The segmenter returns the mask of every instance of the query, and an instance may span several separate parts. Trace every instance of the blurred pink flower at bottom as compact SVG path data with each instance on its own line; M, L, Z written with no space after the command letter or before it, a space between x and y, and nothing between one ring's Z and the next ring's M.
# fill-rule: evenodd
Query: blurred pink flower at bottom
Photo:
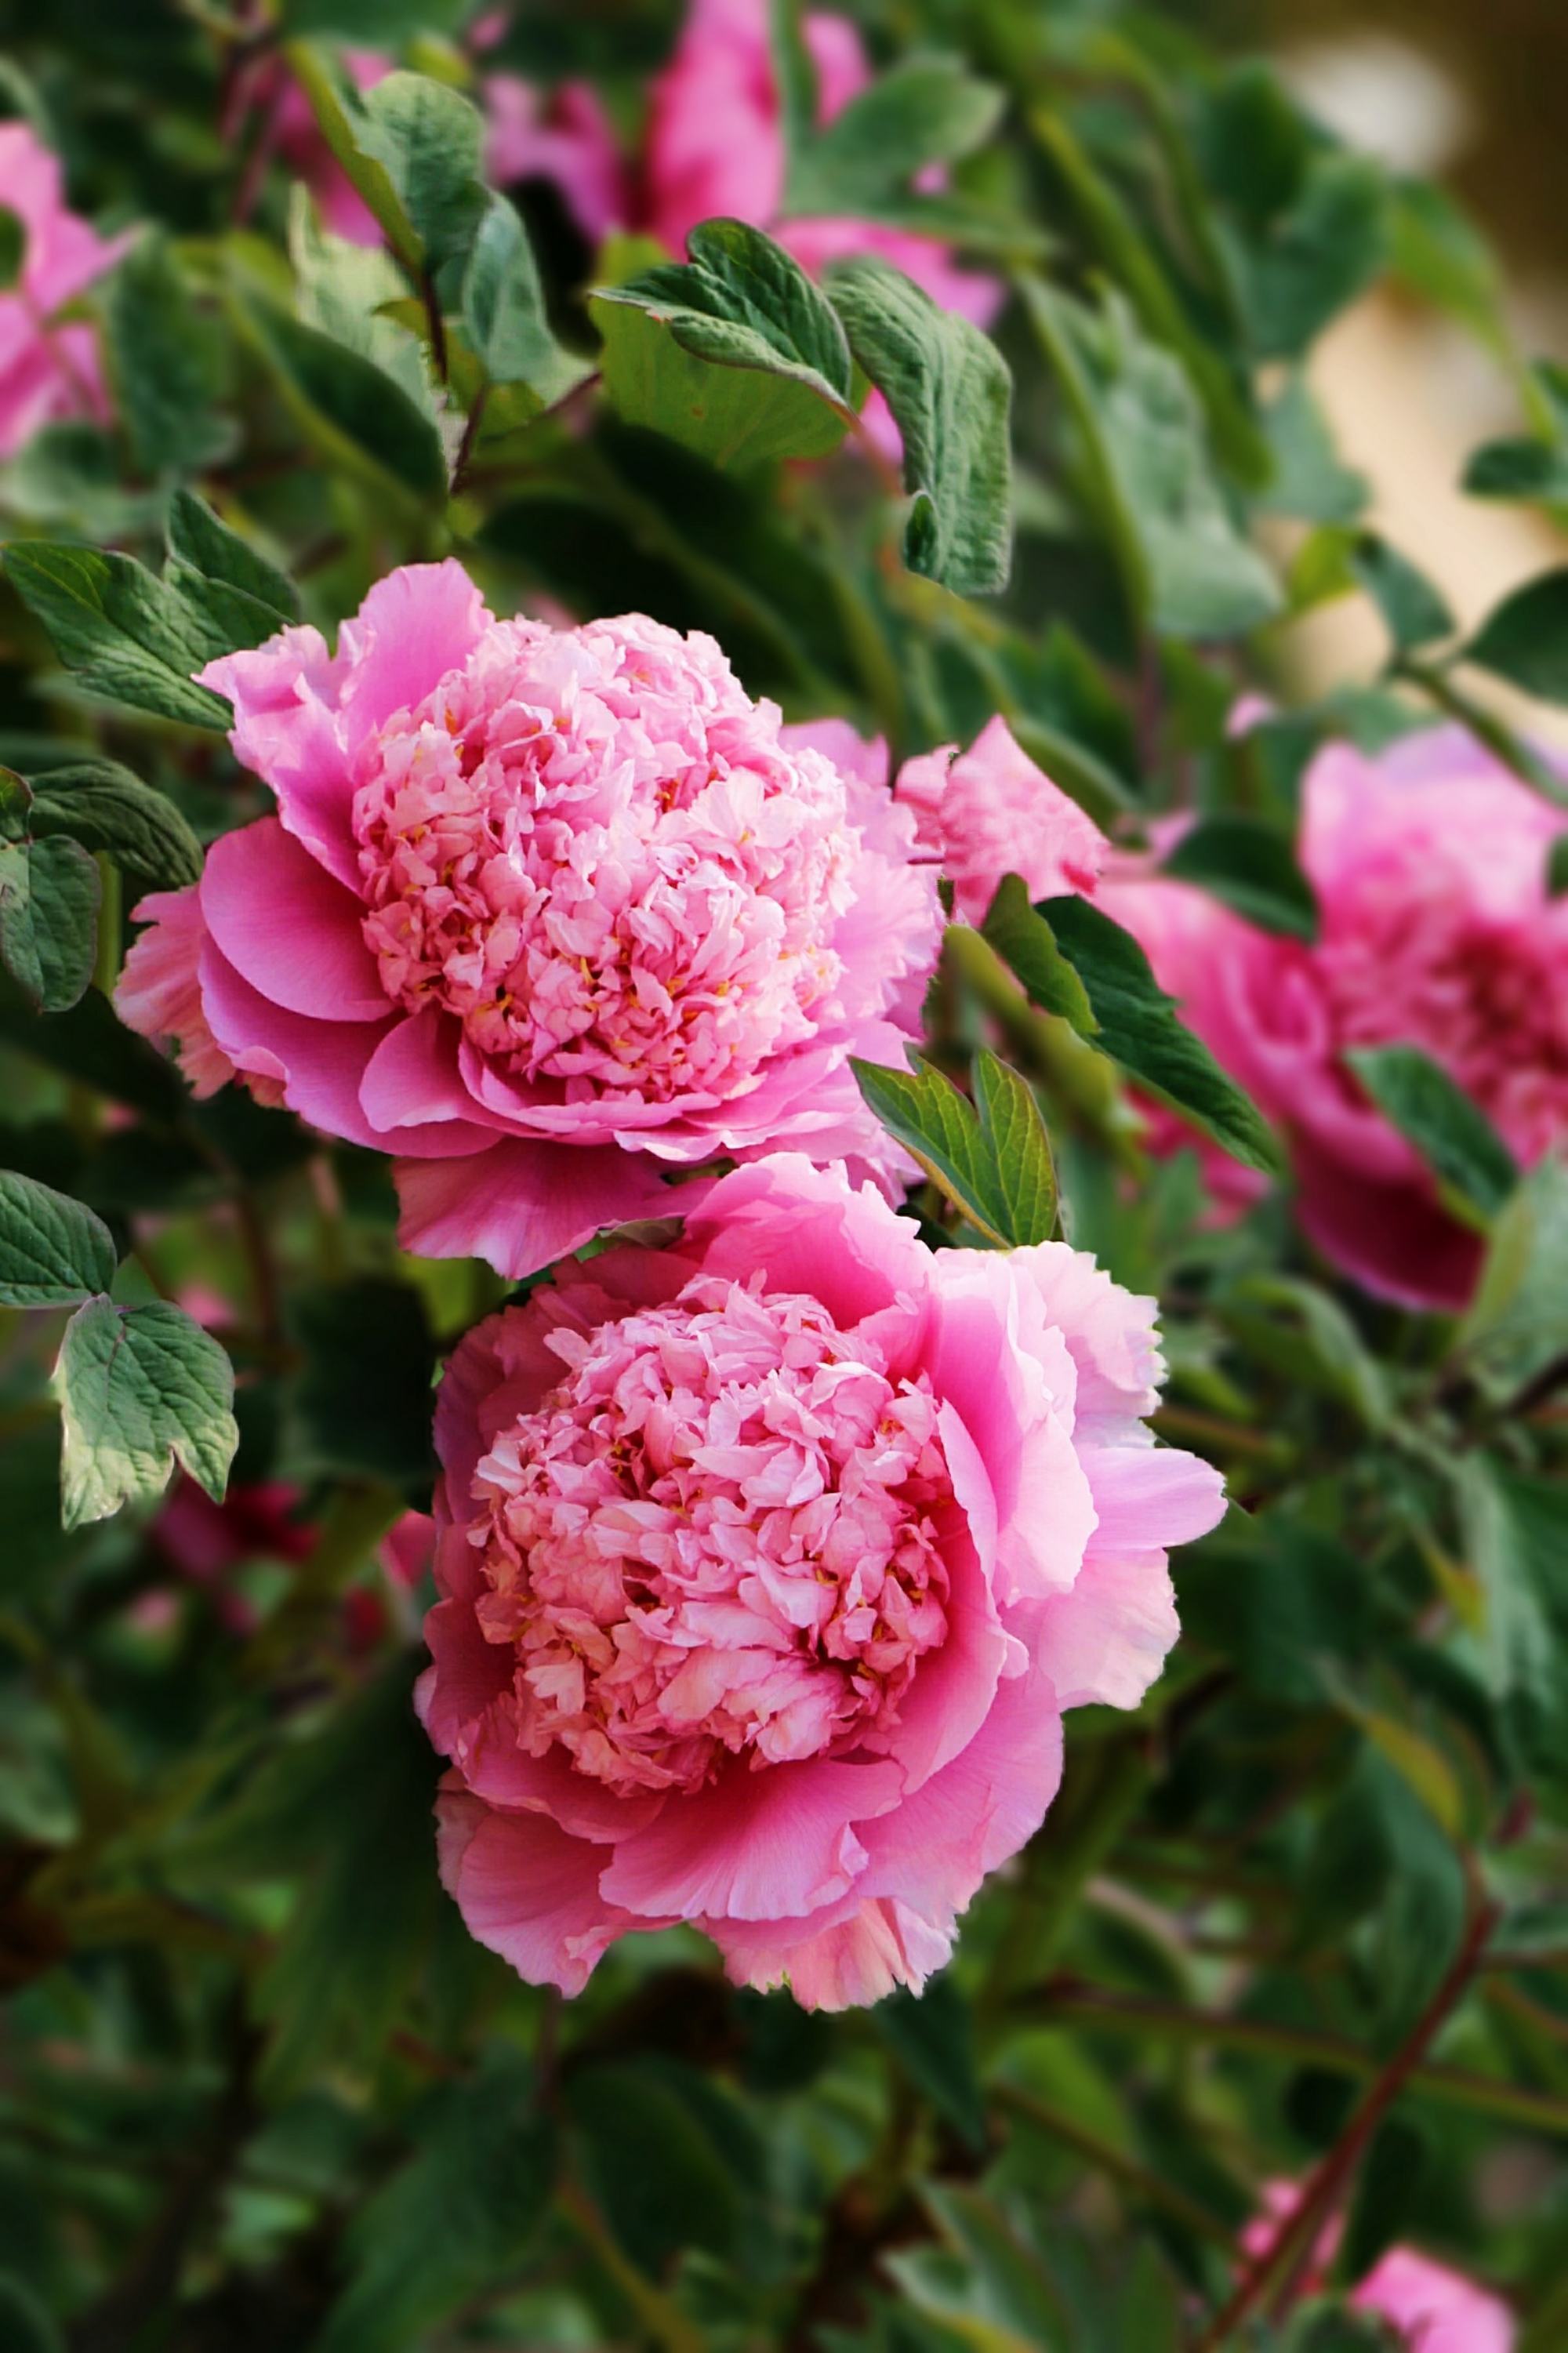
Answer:
M95 327L85 322L54 323L56 314L114 266L130 239L105 240L65 203L61 165L26 121L0 123L0 206L17 216L24 235L19 269L14 286L0 294L0 459L11 458L45 423L83 415L103 421L109 417Z
M1411 2248L1397 2246L1384 2253L1346 2298L1351 2308L1383 2317L1397 2330L1409 2353L1512 2353L1517 2333L1514 2314L1500 2299L1464 2275ZM1297 2184L1275 2181L1265 2191L1266 2214L1256 2217L1243 2235L1243 2250L1255 2259L1261 2255L1295 2207L1301 2191ZM1340 2224L1330 2222L1315 2250L1313 2287L1320 2287L1341 2235Z

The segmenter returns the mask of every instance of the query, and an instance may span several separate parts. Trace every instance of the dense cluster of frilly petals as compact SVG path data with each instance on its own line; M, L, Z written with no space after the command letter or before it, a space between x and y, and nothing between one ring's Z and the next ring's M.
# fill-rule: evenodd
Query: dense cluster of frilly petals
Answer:
M113 265L126 240L107 241L65 204L60 164L26 121L0 123L0 204L18 217L22 234L21 258L15 280L0 295L0 459L10 457L46 422L74 416L104 417L108 414L95 328L84 320L60 321L56 316Z
M1417 1305L1459 1306L1471 1293L1479 1260L1477 1237L1446 1213L1415 1153L1372 1104L1344 1055L1356 1047L1399 1043L1420 1047L1472 1096L1525 1165L1568 1140L1568 902L1550 892L1548 858L1568 818L1508 773L1463 732L1445 727L1411 736L1375 760L1341 745L1321 753L1304 779L1300 856L1320 905L1319 938L1311 944L1263 932L1192 887L1126 866L1100 888L1100 903L1140 938L1163 985L1182 1000L1184 1017L1289 1138L1303 1225L1325 1253L1376 1293ZM1248 1172L1220 1172L1232 1198L1247 1198ZM1173 1123L1159 1140L1181 1141Z
M605 1947L626 1931L689 1921L713 1937L737 1983L789 1983L803 2003L837 2008L921 1982L947 1957L956 1920L982 1880L1037 1828L1058 1784L1062 1710L1091 1701L1135 1705L1176 1632L1164 1547L1210 1528L1223 1508L1218 1474L1191 1455L1154 1446L1144 1422L1161 1370L1151 1311L1065 1244L1003 1253L928 1250L876 1191L781 1154L722 1177L670 1250L612 1248L470 1333L449 1364L437 1405L437 1583L420 1713L451 1767L440 1799L442 1872L472 1931L531 1978L577 1990Z
M899 1063L940 936L934 878L913 860L911 818L750 700L714 643L634 616L569 629L492 618L462 568L452 562L396 571L374 587L331 655L316 630L300 627L210 665L202 677L234 702L236 754L273 788L279 811L215 843L198 886L144 903L153 923L130 955L117 1002L132 1027L177 1039L191 1080L204 1092L233 1072L326 1131L397 1155L405 1241L431 1254L481 1254L507 1273L528 1273L608 1226L671 1206L662 1176L799 1140L817 1157L847 1156L893 1184L896 1158L859 1098L849 1057Z

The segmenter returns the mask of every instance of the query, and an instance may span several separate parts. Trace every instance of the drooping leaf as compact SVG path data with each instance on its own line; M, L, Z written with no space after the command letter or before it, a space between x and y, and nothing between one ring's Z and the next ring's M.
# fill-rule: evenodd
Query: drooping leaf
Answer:
M136 890L176 888L195 881L201 871L202 851L198 838L171 800L112 760L96 759L54 766L33 780L30 828L36 836L64 835L110 856Z
M1173 877L1197 884L1263 929L1309 940L1316 936L1318 914L1315 893L1296 860L1289 842L1275 826L1238 814L1218 814L1199 818L1183 836L1163 860L1163 871Z
M489 2047L471 2078L440 2087L416 2115L410 2158L359 2208L345 2239L351 2277L316 2342L316 2353L383 2353L389 2346L408 2344L516 2268L544 2211L553 2179L555 2134L549 2116L535 2104L531 2070L516 2049L499 2043Z
M150 476L196 472L226 451L233 438L232 426L217 410L223 386L224 343L217 322L201 311L164 237L155 232L142 236L109 280L105 322L119 404L139 467Z
M416 278L434 278L447 264L462 262L488 203L481 173L482 121L477 110L459 91L428 75L397 69L363 91L331 55L302 42L290 50L289 61L337 161L379 224L398 258Z
M1412 563L1375 533L1357 533L1350 543L1348 561L1352 575L1377 607L1388 631L1395 652L1402 654L1451 634L1456 626L1453 611L1439 589Z
M542 286L527 233L515 209L504 196L492 194L475 230L463 274L460 299L462 315L474 353L492 383L527 385L543 407L553 406L586 379L592 365L561 345L549 323Z
M942 310L914 282L885 262L868 257L835 263L826 274L827 290L859 366L882 394L901 436L904 485L913 501L905 533L905 559L911 569L964 595L993 595L1005 586L1011 566L1012 491L1009 427L1012 385L1007 365L987 336L956 313Z
M984 1051L974 1065L975 1101L973 1106L953 1084L928 1063L907 1074L859 1060L851 1062L862 1095L881 1122L972 1222L992 1240L1008 1247L1049 1240L1057 1221L1057 1188L1049 1140L1032 1094L1019 1075Z
M77 1200L29 1177L7 1170L0 1171L0 1304L16 1307L43 1307L71 1304L110 1289L118 1258L110 1235L100 1219Z
M219 1344L179 1309L160 1300L123 1311L106 1298L95 1298L77 1311L67 1328L53 1381L62 1411L62 1518L68 1530L110 1515L128 1502L151 1502L161 1494L176 1462L216 1501L222 1500L238 1435L233 1414L234 1372Z
M1463 649L1462 658L1501 677L1527 693L1554 703L1568 703L1568 566L1542 575L1510 595L1489 614Z
M425 504L444 499L447 485L447 458L437 426L396 380L374 362L259 297L243 305L243 316L305 431L334 459L384 487L389 484Z
M49 1014L73 1007L85 992L93 972L101 885L99 871L89 853L68 837L0 841L0 961L37 1009Z
M5 550L5 570L19 596L45 624L63 661L96 693L189 725L222 731L229 724L228 707L221 697L194 682L194 673L231 647L187 601L128 555L70 545L14 541Z
M167 529L171 560L186 568L180 577L195 575L238 591L271 614L279 627L299 619L299 595L289 578L220 518L205 501L183 485L175 490L170 502Z
M1241 536L1209 459L1196 401L1177 361L1139 332L1125 304L1110 297L1097 314L1032 275L1021 280L1022 291L1043 351L1060 385L1083 446L1087 491L1112 541L1132 605L1156 628L1178 638L1205 638L1236 636L1274 617L1283 600L1268 564Z
M863 216L931 164L950 163L978 147L994 128L1005 100L1001 90L966 75L956 59L909 58L862 90L792 156L784 207L785 214Z
M1006 878L984 929L1043 1009L1062 1016L1131 1076L1200 1126L1246 1165L1271 1172L1279 1166L1278 1146L1253 1103L1179 1018L1177 1003L1159 987L1142 949L1130 934L1088 900L1071 895L1051 899L1024 914L1026 894L1017 878ZM1073 976L1070 986L1063 978L1064 965Z
M1411 1046L1349 1049L1346 1059L1378 1107L1415 1148L1448 1190L1483 1223L1496 1214L1518 1182L1519 1169L1509 1148L1484 1113L1431 1057Z
M604 379L618 412L627 422L660 431L722 467L750 467L783 457L823 455L837 446L852 417L850 353L836 312L793 259L761 232L738 221L702 223L689 237L689 263L657 267L617 285L598 288L590 307L605 343Z

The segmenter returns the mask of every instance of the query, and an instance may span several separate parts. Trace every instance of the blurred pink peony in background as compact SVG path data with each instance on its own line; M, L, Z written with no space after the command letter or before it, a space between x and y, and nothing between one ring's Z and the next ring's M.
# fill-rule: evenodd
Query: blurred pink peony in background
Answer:
M342 166L319 125L309 98L280 58L264 62L259 78L247 93L252 103L258 100L268 111L262 136L286 166L309 190L325 228L333 235L359 244L379 245L383 229ZM393 70L393 60L377 51L350 47L337 52L337 60L360 91L372 90Z
M1038 1828L1061 1774L1061 1711L1089 1703L1137 1705L1177 1632L1165 1548L1212 1528L1224 1509L1220 1475L1194 1456L1153 1445L1145 1424L1163 1369L1149 1301L1126 1294L1085 1255L1055 1242L1013 1252L930 1251L874 1190L784 1154L722 1177L671 1250L613 1249L559 1275L464 1338L437 1398L437 1586L419 1709L434 1744L453 1762L439 1803L441 1871L472 1932L529 1978L577 1991L609 1943L628 1931L688 1921L713 1938L735 1983L789 1986L805 2006L841 2009L922 1981L947 1960L957 1919L984 1879Z
M1345 2299L1352 2309L1381 2316L1392 2325L1408 2353L1511 2353L1517 2337L1514 2316L1501 2300L1448 2267L1410 2248L1394 2247L1384 2253ZM1243 2247L1255 2259L1266 2251L1276 2230L1291 2213L1300 2193L1294 2183L1274 2182L1264 2192L1268 2214L1255 2219L1243 2234ZM1338 2224L1329 2224L1314 2258L1321 2275L1331 2261L1340 2235Z
M567 629L492 617L458 564L405 567L376 585L331 654L318 630L300 627L207 666L203 680L235 703L234 750L275 792L279 811L216 842L199 884L144 904L155 926L132 954L117 1001L132 1028L176 1038L196 1084L210 1088L226 1064L329 1133L398 1155L405 1243L436 1255L481 1255L510 1274L528 1273L608 1226L676 1207L661 1178L792 1143L823 1159L850 1156L893 1186L904 1164L860 1099L849 1057L901 1064L912 987L933 964L941 925L933 876L910 861L913 821L886 796L782 735L777 708L747 696L715 643L634 616Z
M604 105L590 83L566 82L546 93L516 75L498 71L484 76L479 92L488 121L486 175L500 186L533 177L552 182L584 236L595 244L628 218L627 170Z
M1548 853L1568 819L1500 765L1465 733L1446 727L1406 738L1376 759L1339 745L1319 754L1303 783L1300 860L1320 901L1320 938L1312 944L1263 932L1190 886L1125 869L1101 884L1098 902L1139 937L1162 984L1182 1001L1184 1017L1289 1139L1304 1228L1325 1254L1376 1293L1415 1305L1462 1306L1472 1290L1481 1253L1479 1237L1446 1212L1416 1155L1371 1103L1342 1055L1347 1048L1400 1043L1421 1048L1468 1092L1525 1165L1568 1139L1568 900L1549 894Z
M1032 901L1074 892L1092 895L1110 846L1096 823L1029 758L999 714L987 724L966 753L952 745L906 761L896 780L895 797L916 812L919 847L936 857L953 886L955 913L973 925L983 923L999 882L1008 871L1020 875Z
M104 421L109 416L95 327L84 322L55 323L57 314L115 264L130 239L105 240L65 203L61 165L25 121L0 123L0 207L16 216L22 230L22 255L16 282L0 294L0 459L11 457L41 426L57 419L83 416Z

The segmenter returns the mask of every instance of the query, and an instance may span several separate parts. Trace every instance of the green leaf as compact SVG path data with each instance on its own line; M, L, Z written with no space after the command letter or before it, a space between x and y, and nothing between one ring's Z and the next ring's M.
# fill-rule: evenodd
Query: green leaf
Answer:
M20 279L26 257L27 242L27 227L20 214L9 206L0 205L0 291L7 291L15 288Z
M1482 446L1469 456L1463 480L1463 490L1476 497L1551 505L1568 504L1568 447L1531 437L1504 438Z
M1415 566L1374 533L1360 533L1352 540L1347 555L1352 574L1377 607L1391 637L1395 652L1403 654L1429 642L1451 635L1457 625L1451 609L1443 595Z
M692 2071L651 2052L616 2064L594 2063L572 2073L567 2089L568 2110L583 2172L616 2237L639 2268L657 2275L677 2252L694 2246L732 2262L742 2247L747 2186L761 2158L739 2111ZM729 2146L739 2134L742 2148Z
M440 2087L416 2113L411 2157L356 2211L344 2239L351 2279L313 2345L315 2353L387 2353L387 2348L410 2344L516 2270L544 2212L555 2169L555 2134L549 2117L534 2104L529 2063L514 2047L491 2045L470 2079Z
M1341 463L1328 423L1304 374L1295 371L1264 414L1264 427L1274 461L1273 479L1257 503L1260 510L1315 522L1342 524L1353 522L1364 508L1371 491L1366 477Z
M792 159L784 208L785 216L823 215L862 216L881 199L905 187L928 165L953 161L981 145L994 129L1005 101L1001 90L967 76L952 58L909 58L875 80L838 111Z
M227 586L253 600L273 617L276 627L299 620L299 596L289 576L259 554L246 539L224 522L207 503L184 486L175 489L170 502L167 528L170 554L190 573Z
M165 237L156 231L142 236L110 280L104 320L118 400L137 463L150 476L198 471L226 450L234 438L229 423L216 411L223 388L224 344L217 322L198 309Z
M1301 195L1287 215L1270 225L1265 237L1247 250L1242 267L1243 299L1259 357L1298 358L1334 316L1354 300L1385 264L1389 248L1387 189L1382 168L1370 158L1332 152L1321 153L1310 169Z
M910 2079L973 2152L984 2150L986 2141L984 2102L978 2073L973 2014L949 1973L935 1978L918 1999L900 1989L875 2006L870 2014L872 2023L902 2063Z
M797 263L761 232L738 222L719 219L692 229L688 265L662 265L618 286L598 288L590 307L605 343L603 363L606 390L626 421L664 433L721 466L751 466L785 457L823 455L837 446L853 416L851 356L837 315Z
M438 428L402 385L374 362L263 299L242 305L242 315L304 427L331 459L383 485L388 481L424 504L443 501L447 487L447 461Z
M62 1519L68 1530L110 1515L128 1502L151 1502L160 1496L176 1462L216 1501L222 1500L238 1435L233 1413L233 1370L221 1346L178 1308L159 1301L123 1312L106 1298L95 1298L77 1311L67 1328L52 1383L63 1410Z
M68 835L91 849L104 850L139 890L177 888L198 879L204 855L197 837L172 801L113 761L95 759L52 768L34 780L31 828L36 836Z
M1562 1540L1562 1493L1555 1482L1520 1475L1489 1454L1472 1450L1452 1464L1466 1554L1482 1593L1481 1664L1489 1689L1499 1697L1514 1698L1540 1728L1542 1748L1560 1761L1568 1727L1568 1673L1563 1645L1568 1639L1568 1587Z
M1568 703L1568 566L1542 575L1502 600L1462 650L1461 659L1490 670L1528 693L1554 703Z
M92 977L102 880L90 855L71 839L57 838L0 842L0 961L39 1012L58 1012L76 1005Z
M107 1292L113 1281L118 1256L107 1227L84 1205L31 1177L0 1170L0 1306L43 1307L73 1304L91 1295Z
M1049 1240L1056 1229L1058 1202L1056 1180L1048 1137L1032 1093L1019 1075L984 1050L975 1058L973 1105L942 1074L923 1062L909 1074L851 1060L862 1096L889 1133L910 1152L952 1201L991 1240L1006 1247Z
M345 43L359 43L390 49L420 34L456 35L470 12L470 0L280 0L277 19L286 36L321 37Z
M1031 274L1019 283L1043 352L1060 385L1083 447L1087 496L1109 533L1133 608L1157 629L1179 638L1213 638L1238 635L1276 616L1284 601L1271 570L1238 532L1210 461L1196 399L1175 358L1140 334L1125 304L1113 296L1095 313Z
M882 393L902 438L904 484L913 501L905 533L905 559L910 569L964 595L994 595L1006 586L1011 563L1012 488L1009 427L1012 388L1010 372L993 343L972 323L941 309L906 276L885 262L868 257L834 264L826 274L826 288L860 368Z
M983 934L1023 984L1031 1000L1046 1011L1064 1018L1081 1036L1095 1038L1099 1026L1088 991L1071 962L1061 953L1052 930L1031 903L1026 885L1016 874L1004 875L982 926Z
M1227 1328L1237 1334L1250 1353L1294 1382L1330 1396L1352 1409L1369 1430L1385 1430L1394 1414L1384 1369L1363 1339L1353 1321L1332 1293L1300 1277L1262 1272L1243 1276L1220 1295L1215 1309ZM1272 1309L1291 1319L1289 1324L1268 1312Z
M1289 840L1272 825L1237 813L1200 818L1184 835L1164 860L1163 871L1173 877L1197 884L1263 929L1311 941L1317 935L1318 912L1312 887L1298 865Z
M93 692L186 724L223 732L229 725L230 712L224 699L193 681L195 672L230 646L184 598L128 555L70 545L14 541L5 550L5 569L18 595L45 625L61 659Z
M1397 1046L1349 1049L1345 1058L1377 1106L1422 1156L1451 1195L1483 1223L1496 1215L1519 1181L1519 1169L1508 1147L1484 1113L1436 1062L1417 1048Z
M455 89L425 74L394 70L369 90L361 90L338 61L303 43L289 49L289 66L305 90L323 134L343 171L380 225L397 257L416 279L434 279L447 263L458 263L467 252L489 201L481 175L482 121L476 108Z
M1279 1166L1278 1146L1250 1099L1221 1068L1200 1039L1177 1018L1177 1004L1158 987L1143 951L1132 936L1086 899L1068 895L1043 902L1035 913L1052 933L1056 947L1074 970L1089 1002L1095 1028L1084 1033L1131 1076L1205 1130L1231 1154L1247 1165L1271 1173ZM1047 1010L1066 1011L1063 1006L1048 1005Z
M486 374L494 384L525 384L544 407L557 404L586 379L592 365L560 344L549 324L542 286L530 240L514 206L500 195L491 196L473 237L462 280L460 305L469 341Z
M1479 1283L1456 1335L1456 1348L1490 1387L1504 1392L1524 1386L1568 1350L1568 1167L1560 1157L1548 1157L1527 1173L1495 1217Z

